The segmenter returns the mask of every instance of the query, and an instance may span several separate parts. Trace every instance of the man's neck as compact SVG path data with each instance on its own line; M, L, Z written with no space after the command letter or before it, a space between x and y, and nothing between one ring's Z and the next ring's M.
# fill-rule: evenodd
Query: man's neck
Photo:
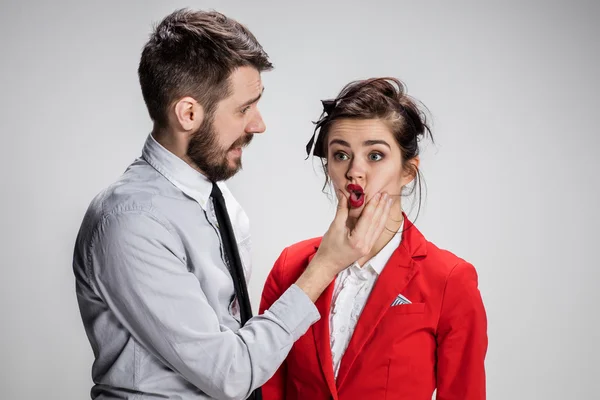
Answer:
M153 138L162 146L170 152L178 157L184 161L193 168L200 173L206 176L204 172L198 168L196 164L188 157L187 152L187 144L182 141L177 140L177 134L167 130L155 127L152 132Z
M176 134L166 130L155 127L152 132L153 137L159 144L172 153L180 158L185 159L186 155L186 150L182 144L176 139Z

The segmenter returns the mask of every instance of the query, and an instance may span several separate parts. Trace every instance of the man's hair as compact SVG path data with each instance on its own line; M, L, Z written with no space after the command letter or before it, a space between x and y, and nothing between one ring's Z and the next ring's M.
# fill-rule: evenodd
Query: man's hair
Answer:
M250 66L262 72L273 68L268 56L252 33L238 22L216 11L196 11L182 9L174 12L163 19L155 28L142 52L138 72L142 93L151 118L157 126L162 128L168 126L168 108L181 97L189 96L195 99L202 105L207 116L212 115L217 103L230 94L229 76L237 67Z

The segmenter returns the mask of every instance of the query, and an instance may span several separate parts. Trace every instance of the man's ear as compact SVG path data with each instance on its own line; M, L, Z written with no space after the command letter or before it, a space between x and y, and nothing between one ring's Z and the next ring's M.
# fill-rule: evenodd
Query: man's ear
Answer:
M198 130L202 123L204 116L204 111L202 106L194 99L188 96L180 99L176 102L173 108L174 112L175 122L181 130L188 132L194 132Z
M420 159L418 155L409 160L405 161L403 168L403 170L401 186L405 186L412 182L417 176L418 170L420 163Z

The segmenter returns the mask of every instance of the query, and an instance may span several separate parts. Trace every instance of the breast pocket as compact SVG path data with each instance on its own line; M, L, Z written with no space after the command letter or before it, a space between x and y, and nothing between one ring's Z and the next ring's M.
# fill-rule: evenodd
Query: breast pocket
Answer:
M402 342L412 337L419 336L425 332L430 330L430 316L427 310L426 303L413 303L411 304L404 304L390 307L384 316L380 328L381 332L387 336L390 343L395 343Z
M423 314L425 311L425 303L413 303L409 304L402 304L391 307L388 313L389 314L403 315L406 314Z

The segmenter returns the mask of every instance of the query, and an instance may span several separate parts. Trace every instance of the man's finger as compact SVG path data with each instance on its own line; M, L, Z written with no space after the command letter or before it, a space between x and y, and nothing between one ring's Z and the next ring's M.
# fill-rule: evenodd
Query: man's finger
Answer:
M389 196L383 194L379 203L375 209L369 225L364 237L365 244L370 248L377 239L379 235L377 232L380 232L380 228L382 216L385 212L389 200Z
M370 231L367 233L366 242L370 249L375 243L384 230L390 214L392 203L393 205L393 199L388 197L387 201L381 201L378 207L377 214L378 215L374 216Z
M359 241L364 243L364 239L365 239L369 230L370 226L373 222L373 217L378 206L380 202L383 202L382 195L380 192L367 202L367 203L360 216L359 217L351 236L357 238Z
M336 213L333 223L341 224L345 225L348 215L348 200L342 190L336 190L336 196L338 201Z

